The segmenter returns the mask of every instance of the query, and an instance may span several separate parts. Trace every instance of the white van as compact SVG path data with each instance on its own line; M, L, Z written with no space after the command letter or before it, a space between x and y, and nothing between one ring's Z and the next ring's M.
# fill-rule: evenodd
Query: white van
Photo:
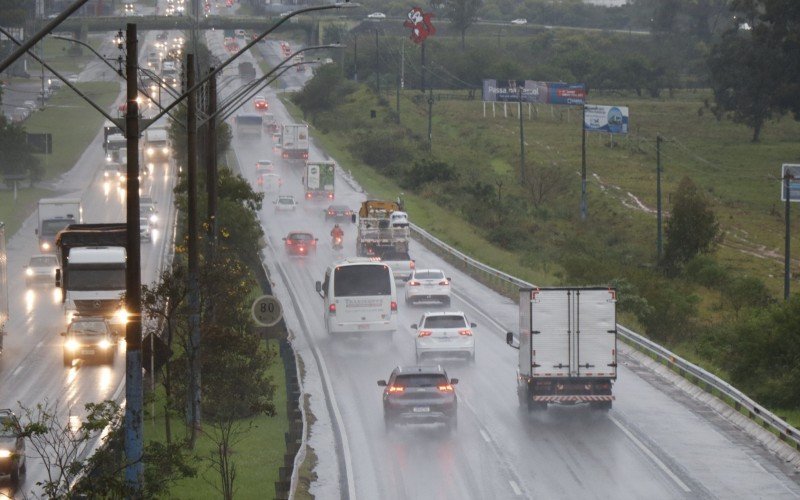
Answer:
M316 281L316 290L324 299L324 314L328 333L384 332L391 334L397 329L397 302L396 289L391 268L377 259L353 257L333 264L327 269L323 282Z

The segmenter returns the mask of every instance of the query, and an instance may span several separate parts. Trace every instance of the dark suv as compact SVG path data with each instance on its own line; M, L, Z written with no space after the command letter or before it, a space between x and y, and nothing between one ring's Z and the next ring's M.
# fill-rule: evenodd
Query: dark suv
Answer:
M24 438L20 436L20 425L14 413L9 409L0 409L0 474L5 475L9 475L12 486L17 487L26 471L25 450L25 443Z
M384 420L386 429L390 430L396 423L444 423L450 432L457 428L457 398L454 386L458 383L458 379L449 379L444 369L440 366L410 366L408 367L398 367L393 370L388 381L379 380L378 385L384 387L383 396Z

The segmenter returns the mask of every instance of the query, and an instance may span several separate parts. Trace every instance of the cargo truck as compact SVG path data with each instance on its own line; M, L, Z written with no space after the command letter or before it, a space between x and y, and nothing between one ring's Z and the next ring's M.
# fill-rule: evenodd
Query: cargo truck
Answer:
M37 214L37 226L34 231L39 240L39 248L41 253L51 253L55 251L54 244L57 234L68 225L78 223L82 223L82 211L81 200L76 198L44 198L39 200Z
M9 318L8 295L7 267L8 257L5 242L5 226L3 222L0 222L0 353L2 353L3 347L3 340L6 333L6 325Z
M306 162L306 170L303 179L306 199L326 199L330 200L334 199L335 162L331 161L321 161L317 162Z
M158 161L163 162L169 161L170 157L170 151L168 133L165 128L159 127L145 130L143 144L144 155L146 162L150 163Z
M578 287L557 288L525 288L520 290L518 344L514 344L514 333L507 332L506 342L519 350L517 377L517 393L520 406L530 411L545 410L549 404L570 405L588 403L591 407L604 410L610 409L613 401L612 386L617 376L616 290L608 288Z
M282 158L287 159L293 159L308 160L309 146L308 125L304 124L285 124L282 128L281 147L282 145Z
M256 77L256 72L253 63L249 62L240 62L238 68L239 76L243 83L248 83L253 81Z
M363 201L359 211L357 221L357 255L363 257L382 256L384 252L408 252L408 248L410 233L408 225L400 226L393 225L391 221L391 215L399 210L399 205L395 202L372 200ZM356 222L356 217L354 213L352 222Z
M105 224L71 224L58 233L56 244L59 267L56 271L56 286L62 289L62 297L67 323L76 315L85 316L100 316L108 319L116 333L124 334L127 315L122 298L126 290L126 265L127 225L123 223L109 223Z

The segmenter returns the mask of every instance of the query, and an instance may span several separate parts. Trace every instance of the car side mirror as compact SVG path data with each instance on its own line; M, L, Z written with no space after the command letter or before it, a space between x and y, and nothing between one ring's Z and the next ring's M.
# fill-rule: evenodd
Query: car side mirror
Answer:
M385 387L387 384L388 383L384 380L378 380L377 383L378 386Z
M417 324L414 324L410 325L410 328L415 329L419 328L418 327L418 325Z
M445 279L449 282L453 281L452 280L452 278L448 277Z
M315 286L316 292L319 293L321 292L322 288L321 283L320 281L316 281Z
M457 385L459 381L459 379L457 378L452 378L450 382L451 385Z
M510 332L510 331L506 333L506 343L509 345L513 345L513 332Z
M477 324L475 323L470 323L470 326L473 328L477 327Z
M356 223L356 214L352 214L351 217L351 221L352 223Z

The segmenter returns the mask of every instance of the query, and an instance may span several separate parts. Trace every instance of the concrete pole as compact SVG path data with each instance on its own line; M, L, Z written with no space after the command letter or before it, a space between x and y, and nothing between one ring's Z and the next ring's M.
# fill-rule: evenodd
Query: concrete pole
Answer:
M139 130L137 97L138 49L136 24L128 24L126 32L126 80L127 86L126 95L127 183L126 205L127 213L127 252L125 309L128 313L128 321L126 325L126 388L125 427L125 451L126 459L125 480L134 492L131 496L135 498L141 495L143 484L143 399L141 297L141 276L139 182Z
M207 134L206 141L207 152L206 157L207 207L209 261L213 261L215 254L216 242L217 184L217 159L216 136L216 118L213 118L208 121L206 129ZM208 99L208 116L213 117L217 110L217 83L216 76L213 76L208 83L209 94Z
M791 263L790 252L791 248L790 241L790 202L790 182L791 176L787 168L783 180L784 185L785 207L785 261L784 284L784 299L788 301L790 294L790 289Z
M187 132L188 140L187 177L188 205L187 209L188 227L188 275L190 350L189 356L190 362L190 375L188 397L188 412L191 435L190 445L193 449L201 425L200 404L201 394L200 369L200 326L199 269L197 195L197 118L196 113L197 99L195 90L188 95L187 104ZM187 82L187 88L192 88L195 83L195 75L194 54L188 53L186 62L185 71Z
M588 213L587 186L586 150L585 110L585 103L582 107L582 118L581 122L582 138L581 146L582 152L581 175L581 198L580 207L582 220L586 220Z
M662 198L661 175L661 148L662 138L659 133L656 138L657 154L657 232L657 259L658 263L661 263L663 255L663 238L662 234L663 230L662 215Z

